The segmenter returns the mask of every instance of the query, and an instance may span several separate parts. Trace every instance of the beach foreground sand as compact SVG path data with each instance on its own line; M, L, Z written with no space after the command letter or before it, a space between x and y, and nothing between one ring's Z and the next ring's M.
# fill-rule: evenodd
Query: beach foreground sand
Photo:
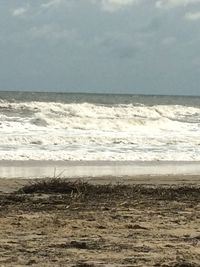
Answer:
M79 182L85 186L75 186L75 190L59 192L48 190L44 192L35 189L27 191L23 190L14 192L27 184L28 180L1 179L0 208L0 266L72 266L77 267L124 266L183 266L200 266L200 190L198 179L191 184L189 179L184 178L180 183L158 184L152 182L141 185L137 183L129 185L128 181L123 184L112 186L105 185L105 180L100 179L95 183L90 181L90 185Z

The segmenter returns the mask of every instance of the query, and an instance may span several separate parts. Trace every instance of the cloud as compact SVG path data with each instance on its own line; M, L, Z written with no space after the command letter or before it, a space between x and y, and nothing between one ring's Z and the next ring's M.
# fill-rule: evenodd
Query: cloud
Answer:
M45 3L41 4L41 7L46 9L56 7L58 7L61 3L63 1L59 0L52 0L50 1L49 1Z
M162 38L161 44L165 46L167 46L174 45L176 41L177 41L175 37L171 36L172 37L167 37L163 39Z
M124 33L113 32L111 33L107 33L101 36L98 36L95 40L95 44L97 48L101 51L106 54L106 57L110 57L118 59L131 59L136 57L141 51L143 47L143 43L138 40L138 38L134 38L132 35Z
M103 10L110 12L114 12L117 11L122 8L133 5L133 4L137 4L137 3L142 0L101 0L101 3Z
M50 24L46 24L46 25L31 27L33 28L29 29L27 33L29 37L33 40L42 40L58 42L65 41L79 41L79 36L76 30L72 29L68 29L62 28L58 25Z
M158 0L160 1L156 1L156 7L159 8L173 8L183 6L188 6L188 5L200 3L200 0Z
M162 27L163 23L163 19L160 17L153 17L143 29L143 32L148 32L148 33L157 31L158 30Z
M22 16L28 11L28 7L22 7L18 8L14 10L13 10L12 14L14 17L18 17Z
M200 20L200 12L188 12L190 13L186 13L185 18L188 20L193 21Z

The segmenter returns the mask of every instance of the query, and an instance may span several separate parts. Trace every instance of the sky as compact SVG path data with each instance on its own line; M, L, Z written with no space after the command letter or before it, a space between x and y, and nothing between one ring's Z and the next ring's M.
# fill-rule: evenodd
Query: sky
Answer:
M0 0L0 90L85 92L100 93L162 94L166 95L200 95L200 0L33 0Z

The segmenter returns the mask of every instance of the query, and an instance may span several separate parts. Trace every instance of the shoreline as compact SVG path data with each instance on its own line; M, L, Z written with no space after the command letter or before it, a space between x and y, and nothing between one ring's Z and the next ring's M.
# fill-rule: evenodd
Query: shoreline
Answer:
M89 177L93 178L108 177L130 177L128 178L139 176L176 176L180 175L184 176L196 176L200 175L200 162L198 161L193 162L189 161L119 161L35 161L31 160L23 161L14 161L4 160L0 162L0 179L4 178L7 179L30 179L50 177L71 178L85 178Z

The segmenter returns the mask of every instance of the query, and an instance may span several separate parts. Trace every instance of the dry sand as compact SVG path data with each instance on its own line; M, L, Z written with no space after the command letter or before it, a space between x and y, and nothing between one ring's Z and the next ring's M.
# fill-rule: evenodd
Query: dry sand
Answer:
M149 184L134 187L134 179L129 179L125 182L133 185L119 187L111 192L103 191L97 187L85 196L78 192L73 194L47 193L15 194L14 191L27 183L27 180L1 179L0 196L0 266L72 266L76 267L125 266L170 266L183 267L200 266L200 200L199 177L185 177L172 186L172 182L159 185L155 182L162 179L166 181L165 177L149 177ZM97 184L102 184L106 181L101 178L95 180ZM141 177L135 180L137 185ZM192 180L192 189L190 184Z

